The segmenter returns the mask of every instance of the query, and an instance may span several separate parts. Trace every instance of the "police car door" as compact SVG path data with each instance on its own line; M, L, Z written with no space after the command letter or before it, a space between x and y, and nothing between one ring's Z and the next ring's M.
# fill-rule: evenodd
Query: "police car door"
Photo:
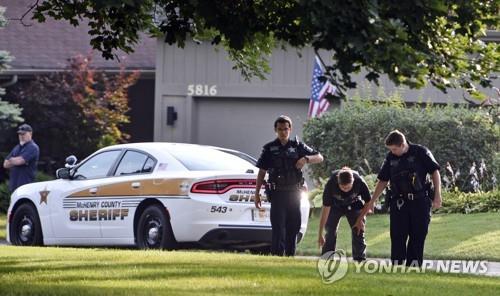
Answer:
M52 207L52 224L55 236L59 239L63 239L62 243L69 242L94 244L98 241L87 240L94 238L98 239L102 237L101 230L100 220L102 220L101 205L102 198L100 197L99 188L111 181L109 175L115 166L117 161L123 150L110 150L94 154L73 170L71 180L63 180L64 184L61 184L61 192L57 195L61 196Z
M104 238L121 239L131 239L130 243L134 242L133 222L136 209L139 204L143 199L142 195L144 187L149 183L146 180L153 171L156 161L152 156L142 151L129 149L124 154L117 165L112 178L113 182L102 190L102 208L107 209L110 214L108 219L101 220L101 230Z

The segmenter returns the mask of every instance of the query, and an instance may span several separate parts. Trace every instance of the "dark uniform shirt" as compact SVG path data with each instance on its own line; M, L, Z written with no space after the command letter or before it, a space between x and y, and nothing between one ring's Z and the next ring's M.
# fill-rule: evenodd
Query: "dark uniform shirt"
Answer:
M21 156L26 162L24 165L14 166L10 168L9 189L12 192L19 187L25 184L33 182L35 178L36 168L37 163L39 158L39 148L37 144L32 140L23 145L17 144L14 148L5 159L9 159L13 157L17 157Z
M273 156L279 154L281 151L286 150L290 151L292 150L297 152L297 160L307 155L317 155L319 152L308 146L304 142L299 142L297 146L295 140L290 140L284 145L280 145L282 144L278 138L273 141L265 144L256 165L259 169L268 170L276 167L276 166L273 160Z
M360 201L360 197L365 203L371 200L371 196L367 185L365 181L360 177L358 173L354 171L353 174L354 179L353 186L351 190L347 192L342 191L339 186L338 181L338 174L340 170L335 170L325 186L323 196L323 206L348 206L356 202Z
M382 181L387 181L396 182L397 173L407 170L416 172L418 180L422 185L426 183L427 174L431 174L436 170L440 169L439 165L432 154L429 149L421 145L409 143L409 150L399 157L389 152L378 174L378 179ZM408 193L418 191L413 188L409 188L409 192L399 192L402 193ZM413 181L411 182L415 184L417 182Z

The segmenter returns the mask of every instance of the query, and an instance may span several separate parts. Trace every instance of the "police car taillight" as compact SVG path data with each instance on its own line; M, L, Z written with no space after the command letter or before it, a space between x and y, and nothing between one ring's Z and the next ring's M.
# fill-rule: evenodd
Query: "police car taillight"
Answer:
M237 188L255 188L256 183L256 179L226 179L224 180L212 180L199 182L194 184L191 188L191 193L215 194L222 194L232 189Z

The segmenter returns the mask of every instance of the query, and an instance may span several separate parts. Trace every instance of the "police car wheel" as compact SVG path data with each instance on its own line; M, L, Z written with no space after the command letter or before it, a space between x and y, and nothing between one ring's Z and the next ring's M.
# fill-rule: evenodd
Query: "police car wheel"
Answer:
M43 244L41 224L36 209L30 204L26 203L19 206L15 211L13 215L12 222L10 225L10 235L11 241L13 245L28 246L39 246Z
M146 208L142 213L139 219L136 232L137 236L137 246L142 249L173 249L175 246L175 241L169 220L168 219L164 209L157 205L153 205Z

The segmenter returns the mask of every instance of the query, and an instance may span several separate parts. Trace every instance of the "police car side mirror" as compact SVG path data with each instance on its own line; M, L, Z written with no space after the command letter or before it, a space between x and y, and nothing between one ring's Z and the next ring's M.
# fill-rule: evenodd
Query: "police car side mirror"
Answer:
M61 168L56 171L56 177L59 179L70 179L70 169L68 168Z
M77 161L77 160L76 156L72 155L71 155L67 157L65 161L66 164L65 165L66 168L70 168L74 167Z

